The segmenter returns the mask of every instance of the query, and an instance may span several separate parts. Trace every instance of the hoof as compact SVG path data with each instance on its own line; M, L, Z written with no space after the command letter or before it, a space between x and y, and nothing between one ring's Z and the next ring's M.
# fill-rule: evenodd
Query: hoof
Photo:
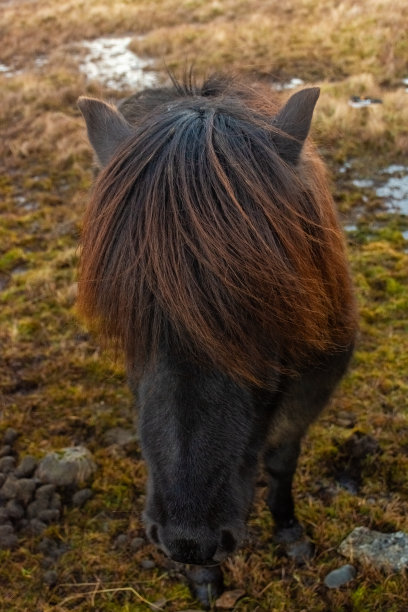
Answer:
M209 567L204 567L194 566L186 570L186 575L191 593L205 608L209 609L216 599L222 594L224 587L223 576L221 568L219 566Z
M283 554L294 561L298 565L303 565L312 559L314 555L314 545L304 533L302 526L296 521L289 526L280 528L276 532L274 539L275 543L278 544Z

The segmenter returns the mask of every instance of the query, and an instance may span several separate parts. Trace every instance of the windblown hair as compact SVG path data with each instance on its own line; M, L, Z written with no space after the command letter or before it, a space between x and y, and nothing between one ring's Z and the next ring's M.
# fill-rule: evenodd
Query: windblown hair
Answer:
M306 141L299 160L292 164L280 156L281 130L274 122L278 106L260 90L241 86L219 78L209 79L200 89L187 84L142 94L121 105L121 111L134 124L134 130L98 177L83 226L78 305L81 313L102 336L124 351L130 368L142 368L153 363L160 349L217 369L242 382L260 386L265 385L269 375L279 369L295 371L323 352L340 350L352 342L355 330L355 310L344 244L327 183L324 167L312 145Z

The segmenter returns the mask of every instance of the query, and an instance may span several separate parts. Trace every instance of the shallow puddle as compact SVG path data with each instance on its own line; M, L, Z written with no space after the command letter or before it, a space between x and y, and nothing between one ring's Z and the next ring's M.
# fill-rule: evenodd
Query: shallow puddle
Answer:
M353 163L349 161L344 164L339 170L339 174L346 175L346 180L357 189L361 191L363 201L368 201L370 194L374 194L383 201L386 210L404 215L408 215L408 166L393 164L385 168L380 169L369 178L365 178L358 176L353 168Z
M121 90L139 90L154 86L158 81L157 73L147 70L150 66L150 61L139 57L128 48L133 37L115 38L102 37L91 41L85 41L80 45L87 50L86 56L81 59L79 66L80 71L86 75L89 80L97 80L112 89Z

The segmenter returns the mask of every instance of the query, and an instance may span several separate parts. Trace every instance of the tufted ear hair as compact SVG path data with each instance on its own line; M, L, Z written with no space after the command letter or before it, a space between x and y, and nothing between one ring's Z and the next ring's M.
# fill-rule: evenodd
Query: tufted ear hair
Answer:
M120 112L114 106L100 100L81 96L78 100L77 104L86 122L88 137L101 166L106 166L109 162L118 147L133 134L133 129Z
M286 138L284 134L280 135L275 135L274 138L280 156L288 163L295 165L298 161L303 145L308 135L315 105L320 94L320 89L315 87L302 90L292 95L278 114L274 120L274 125L290 137Z

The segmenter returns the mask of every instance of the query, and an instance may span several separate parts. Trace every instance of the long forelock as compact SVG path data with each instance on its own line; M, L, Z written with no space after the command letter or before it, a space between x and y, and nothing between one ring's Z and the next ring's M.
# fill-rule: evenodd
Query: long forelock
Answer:
M351 308L352 297L342 239L321 165L310 148L296 168L282 161L274 143L273 102L266 113L266 102L253 93L214 81L205 83L199 93L195 87L180 89L174 98L149 109L130 139L99 178L85 219L79 297L79 307L105 337L114 340L126 353L129 362L141 364L151 360L163 344L204 363L210 363L235 378L261 385L268 372L285 362L297 366L308 354L349 342L354 324L345 322L345 312Z

